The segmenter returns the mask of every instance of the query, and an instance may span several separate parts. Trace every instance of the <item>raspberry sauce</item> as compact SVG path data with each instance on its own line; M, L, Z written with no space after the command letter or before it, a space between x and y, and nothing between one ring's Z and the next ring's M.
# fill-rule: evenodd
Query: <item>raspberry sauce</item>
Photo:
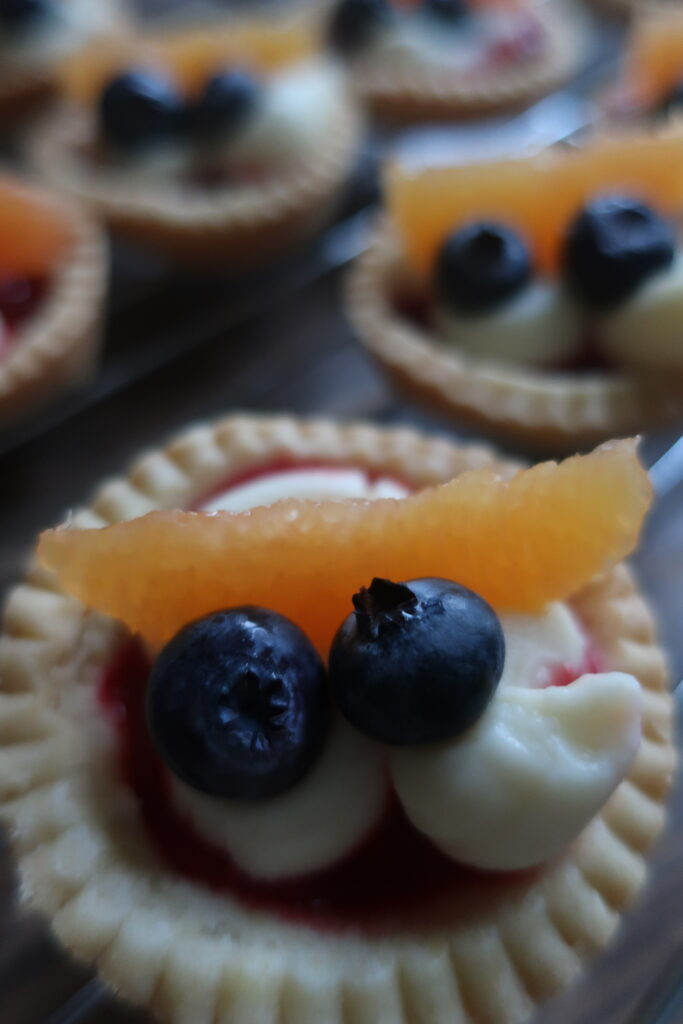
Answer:
M17 277L6 275L0 275L0 314L5 325L5 330L0 337L0 359L10 349L18 331L24 322L35 313L45 298L48 288L48 279L40 277Z

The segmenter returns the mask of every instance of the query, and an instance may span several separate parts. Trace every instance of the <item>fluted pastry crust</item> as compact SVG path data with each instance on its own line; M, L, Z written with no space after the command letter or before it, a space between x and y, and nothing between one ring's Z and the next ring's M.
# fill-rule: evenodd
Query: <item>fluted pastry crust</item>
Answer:
M633 769L601 813L561 860L533 879L520 880L486 902L450 916L449 907L409 925L399 919L372 936L352 932L324 933L243 907L229 897L209 893L174 875L148 845L131 795L117 777L113 736L92 702L96 680L121 635L120 627L62 594L50 574L35 566L9 596L0 646L0 815L8 822L18 859L23 900L51 917L56 934L79 958L94 963L110 986L170 1024L443 1024L511 1024L527 1019L538 1002L566 986L588 956L608 942L623 909L644 882L647 852L661 828L674 759L666 665L655 640L652 619L627 569L620 566L579 593L573 604L614 668L637 675L645 692L644 740ZM399 475L418 487L449 479L467 468L494 464L510 474L515 464L499 462L487 447L456 445L407 431L286 418L235 417L185 431L164 449L143 454L126 477L105 483L76 521L93 527L135 516L154 508L191 504L243 467L268 463L283 455L357 464Z

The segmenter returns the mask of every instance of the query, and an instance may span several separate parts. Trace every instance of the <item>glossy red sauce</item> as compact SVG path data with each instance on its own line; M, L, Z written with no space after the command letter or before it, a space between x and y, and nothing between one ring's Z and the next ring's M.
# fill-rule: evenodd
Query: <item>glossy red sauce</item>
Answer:
M48 279L40 277L29 278L0 275L0 312L6 328L0 337L0 358L8 352L16 339L18 330L28 318L34 315L44 300L48 290Z
M153 744L146 724L145 697L151 662L141 642L132 637L119 648L102 676L98 697L101 705L117 732L119 765L122 778L136 796L148 836L162 859L180 876L218 892L230 894L244 904L325 930L339 930L352 927L371 931L390 921L407 921L417 915L448 906L450 921L460 905L464 914L466 907L534 877L534 873L482 873L457 864L440 852L409 823L396 797L388 792L386 812L375 828L350 854L332 867L292 880L266 882L253 879L235 864L225 850L202 836L173 803L168 771ZM202 500L264 475L293 468L332 468L330 463L282 458L235 475ZM598 659L591 654L580 668L560 664L551 677L551 685L567 685L584 672L600 670Z

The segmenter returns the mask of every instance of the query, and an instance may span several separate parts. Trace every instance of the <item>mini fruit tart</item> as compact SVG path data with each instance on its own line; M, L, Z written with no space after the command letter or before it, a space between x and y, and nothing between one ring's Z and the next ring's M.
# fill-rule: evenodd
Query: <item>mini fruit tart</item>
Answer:
M507 439L540 448L565 450L683 418L683 266L675 217L683 202L683 181L678 170L683 156L683 133L663 131L656 135L603 138L576 149L556 149L513 160L417 170L393 164L386 174L388 215L352 275L348 308L361 342L402 387L453 415Z
M587 957L605 944L646 876L646 854L661 829L674 758L666 668L649 612L621 558L633 550L651 491L630 441L525 471L486 450L368 426L239 417L191 430L135 463L128 478L109 481L67 527L45 533L26 581L9 595L0 647L0 813L11 829L25 900L51 918L58 938L81 959L96 964L107 984L169 1024L255 1021L510 1024L528 1019L538 1002L568 985Z
M129 22L126 4L121 0L0 0L0 118L14 121L37 102L49 97L55 88L61 61L92 40L125 31Z
M604 113L613 120L644 119L649 121L679 118L683 109L683 11L673 4L662 3L642 8L630 31L627 41L621 72L615 83L606 90L599 101Z
M315 31L304 23L242 21L92 49L71 62L64 79L66 102L36 133L32 149L33 163L56 187L83 200L118 233L180 260L242 266L258 263L304 238L327 220L353 169L360 145L361 123L338 70L319 50Z
M474 117L526 106L560 86L579 67L582 35L578 21L552 4L524 0L511 4L494 0L338 0L329 17L328 36L332 47L348 65L360 97L379 116L404 120L429 120Z
M105 238L87 215L60 197L5 176L0 176L0 247L0 425L27 414L62 390L75 386L87 377L96 360L107 284L108 261Z

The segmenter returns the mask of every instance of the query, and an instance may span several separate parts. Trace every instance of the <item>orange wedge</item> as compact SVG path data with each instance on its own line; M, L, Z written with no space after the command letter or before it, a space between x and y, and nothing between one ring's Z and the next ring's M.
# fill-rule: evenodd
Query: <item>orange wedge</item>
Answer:
M662 99L671 88L683 78L683 11L670 6L665 10L657 10L642 16L637 22L632 34L626 62L626 77L640 99L647 106L655 104Z
M92 104L108 80L124 69L146 67L162 69L176 78L188 92L195 91L214 72L228 66L252 67L266 74L311 56L320 47L313 26L299 20L285 22L275 19L270 22L239 22L227 27L219 25L210 27L123 39L114 37L95 43L64 62L61 72L61 84L64 94L72 101L87 105Z
M49 201L11 181L0 177L0 273L21 276L43 276L55 270L70 243L71 231L67 219Z
M430 272L438 247L452 230L471 220L495 219L515 228L531 242L538 267L549 273L556 267L563 232L571 218L588 198L599 193L622 191L646 200L664 213L680 212L683 202L683 132L670 130L658 133L607 138L569 150L557 148L520 159L413 170L395 163L388 168L385 185L390 216L410 265L422 276Z
M563 599L633 550L651 498L650 482L637 457L635 441L620 441L561 463L542 463L504 482L491 470L470 471L448 483L399 500L320 502L289 500L243 513L153 512L138 519L97 530L55 529L41 535L38 553L44 565L56 572L65 590L87 604L124 622L155 646L163 644L185 623L214 610L246 603L266 606L294 619L325 654L340 622L351 611L351 595L377 575L401 581L422 576L449 577L476 590L500 609L534 612L551 599Z

